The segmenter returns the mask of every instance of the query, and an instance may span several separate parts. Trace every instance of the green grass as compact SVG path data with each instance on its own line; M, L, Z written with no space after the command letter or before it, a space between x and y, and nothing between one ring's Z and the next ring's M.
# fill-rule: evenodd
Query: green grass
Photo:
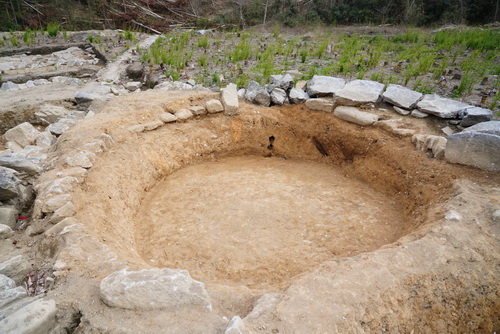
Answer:
M56 37L57 36L60 29L60 25L56 23L49 23L46 28L46 29L48 36L52 37Z
M9 40L12 46L13 47L17 47L19 43L17 39L17 38L14 33L10 32L10 36Z

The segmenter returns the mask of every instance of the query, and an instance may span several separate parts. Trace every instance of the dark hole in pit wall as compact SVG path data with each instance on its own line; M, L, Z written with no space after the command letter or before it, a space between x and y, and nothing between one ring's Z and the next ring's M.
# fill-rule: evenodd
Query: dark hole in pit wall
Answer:
M269 145L267 147L268 150L272 150L273 148L273 144L275 140L275 137L274 136L270 136L269 139Z

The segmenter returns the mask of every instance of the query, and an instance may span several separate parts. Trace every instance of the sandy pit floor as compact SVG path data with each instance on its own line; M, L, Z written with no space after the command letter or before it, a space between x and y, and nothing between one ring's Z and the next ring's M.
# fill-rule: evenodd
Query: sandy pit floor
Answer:
M139 251L145 260L162 267L187 269L194 278L204 282L219 283L241 283L252 288L281 283L291 277L332 258L354 255L376 249L385 244L395 241L401 232L399 225L402 215L394 201L355 179L346 177L342 172L323 164L264 157L235 157L188 167L174 173L151 189L144 200L146 204L136 218L137 225L136 244L141 245Z

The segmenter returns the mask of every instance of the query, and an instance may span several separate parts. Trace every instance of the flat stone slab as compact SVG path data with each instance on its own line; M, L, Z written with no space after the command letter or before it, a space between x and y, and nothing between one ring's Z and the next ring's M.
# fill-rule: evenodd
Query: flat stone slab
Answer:
M357 106L362 104L378 102L384 90L384 85L380 83L374 81L364 80L353 80L345 85L345 87L334 94L335 99L337 104L351 106Z
M163 268L161 269L146 269L138 271L132 271L122 270L114 273L102 280L100 285L101 297L106 304L112 307L141 310L165 309L169 311L173 311L177 310L181 307L186 307L192 310L205 311L210 311L212 307L203 283L192 279L187 271Z
M311 110L327 112L333 112L334 102L332 98L313 98L308 100L305 103L306 107L307 107Z
M491 121L492 117L492 113L491 110L478 107L472 107L464 110L459 116L462 120L459 126L465 127L469 127L479 123Z
M378 121L378 115L366 112L360 111L358 108L345 106L340 106L335 108L334 115L339 118L346 121L360 125L365 126L371 125Z
M49 333L52 327L55 325L57 309L56 304L54 300L49 300L39 299L25 306L4 319L0 321L0 327L3 333L30 334L33 333Z
M313 97L317 97L332 96L345 87L345 81L344 79L327 76L323 76L315 75L309 82L307 85L307 92L309 96Z
M393 84L390 84L385 91L382 96L383 100L396 106L407 109L412 109L416 106L417 102L423 98L423 94L412 90L402 86Z
M496 135L500 137L500 122L496 121L487 121L489 122L485 122L477 124L467 128L462 132L478 132Z
M447 161L475 167L493 172L500 172L500 136L492 134L472 131L465 131L463 132L454 134L448 137L445 153L445 157Z
M417 108L421 111L425 113L434 115L438 117L447 119L450 118L457 118L460 114L464 114L466 109L472 106L450 99L444 98L436 94L429 94L425 95L421 101L417 103Z

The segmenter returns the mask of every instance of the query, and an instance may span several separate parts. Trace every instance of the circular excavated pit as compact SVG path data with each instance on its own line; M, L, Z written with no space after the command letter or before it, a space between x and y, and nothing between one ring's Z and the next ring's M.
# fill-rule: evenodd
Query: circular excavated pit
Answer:
M376 249L401 237L402 213L391 198L372 189L365 183L345 176L341 171L323 164L254 156L223 159L217 162L203 163L179 170L155 186L145 198L145 203L136 220L138 224L136 242L145 261L163 267L187 269L193 277L204 282L217 283L241 283L249 287L259 287L280 283L319 264L327 259L351 256Z

